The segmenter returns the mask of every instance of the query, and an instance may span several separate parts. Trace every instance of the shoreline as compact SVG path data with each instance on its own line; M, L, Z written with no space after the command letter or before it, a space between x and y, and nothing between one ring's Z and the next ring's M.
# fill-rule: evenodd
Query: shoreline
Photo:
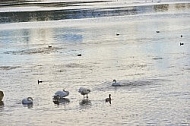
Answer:
M70 8L66 8L49 10L38 10L35 6L32 10L28 10L18 11L20 10L14 11L10 11L12 10L2 12L1 8L0 10L0 24L5 23L25 22L36 21L43 21L58 20L73 19L92 18L104 17L115 16L119 16L134 15L150 13L165 12L173 11L173 10L177 11L182 10L190 10L190 2L184 2L186 3L180 2L175 3L171 2L167 3L162 2L164 3L151 3L153 4L148 3L144 4L124 5L111 6L103 7L96 8L92 6L91 8L79 8L84 6L82 6ZM18 8L22 10L22 7Z
M4 6L0 5L0 15L1 13L18 12L27 12L50 11L54 11L71 10L85 10L96 9L104 9L121 8L126 8L150 6L154 6L169 5L179 5L190 4L190 0L189 2L185 1L171 2L134 2L130 4L125 2L121 2L105 1L92 1L88 2L62 2L62 5L54 5L60 3L48 3L38 4L40 3L33 4L9 5L2 7ZM103 5L98 7L98 8L90 4L98 4L100 3L104 3ZM88 5L89 4L91 5Z

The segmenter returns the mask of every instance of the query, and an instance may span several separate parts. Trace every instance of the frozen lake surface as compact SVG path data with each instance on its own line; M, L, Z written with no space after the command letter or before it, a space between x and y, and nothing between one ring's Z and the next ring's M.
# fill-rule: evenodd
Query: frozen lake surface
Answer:
M10 125L47 126L60 125L77 126L81 125L85 126L94 125L92 126L130 125L173 125L190 126L190 120L190 33L190 1L153 1L136 1L132 0L128 1L66 1L56 1L49 0L45 1L32 1L16 3L12 2L1 2L0 9L0 90L4 91L5 96L0 106L0 124L3 126ZM53 103L52 99L55 92L63 89L68 90L70 93L66 101L58 105ZM83 96L77 91L81 86L91 88L87 104L83 100ZM31 96L34 100L33 106L23 106L21 103L22 99ZM125 86L113 87L112 85L113 79ZM112 96L112 104L104 102L110 93ZM39 84L37 82L40 78L43 82Z

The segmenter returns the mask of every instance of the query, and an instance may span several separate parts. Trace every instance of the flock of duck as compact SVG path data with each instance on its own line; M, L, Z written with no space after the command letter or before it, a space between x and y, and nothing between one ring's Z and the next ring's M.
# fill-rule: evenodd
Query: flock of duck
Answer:
M69 99L65 98L66 97L69 95L69 91L67 91L64 89L61 91L54 92L56 93L53 96L53 102L56 104L58 104L62 102L62 101L67 102L69 102ZM92 91L88 88L82 87L80 87L78 91L82 96L83 94L83 99L82 104L88 102L88 94ZM33 99L32 97L29 97L22 99L22 104L25 105L32 105L33 103ZM120 83L116 82L116 81L114 78L112 85L113 86L123 86ZM3 100L2 102L4 95L3 91L0 91L0 102L3 103ZM109 97L105 99L105 102L109 102L111 105L111 94L109 94ZM43 82L40 80L38 80L38 84L41 83Z

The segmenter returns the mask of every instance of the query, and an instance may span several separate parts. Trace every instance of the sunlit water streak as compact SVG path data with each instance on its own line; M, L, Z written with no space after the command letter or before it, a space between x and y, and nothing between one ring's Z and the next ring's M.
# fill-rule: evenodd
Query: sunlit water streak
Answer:
M190 95L189 78L190 66L189 51L190 25L189 4L181 4L186 6L181 7L168 6L169 11L149 12L132 15L126 15L78 19L40 21L0 24L0 89L4 91L5 95L3 102L5 104L0 107L0 125L29 125L33 126L46 125L102 125L106 126L115 125L190 125L190 108L189 104ZM52 99L55 92L64 88L71 92L68 98L70 102L65 104L55 105ZM90 88L92 91L89 95L89 104L82 104L83 97L77 90L82 86ZM23 106L20 101L27 96L31 96L35 99L33 106ZM111 86L113 78L125 86L115 87ZM109 94L112 94L112 104L104 103ZM44 81L39 84L37 82L38 78ZM182 46L178 45L181 41L185 44Z

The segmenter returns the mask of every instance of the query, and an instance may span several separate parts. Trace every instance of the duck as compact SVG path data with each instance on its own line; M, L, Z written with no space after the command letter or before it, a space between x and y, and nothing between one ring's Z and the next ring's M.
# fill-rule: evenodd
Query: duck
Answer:
M54 99L60 99L65 97L69 95L69 91L66 91L64 88L63 91L58 91L54 94L53 98L54 96Z
M82 54L77 54L77 56L82 56Z
M28 98L24 98L22 101L22 104L33 104L33 98L31 97L26 97Z
M80 87L78 92L82 94L80 95L83 95L85 99L85 94L87 99L88 98L88 94L92 91L90 89L82 87Z
M180 42L180 46L184 45L184 43Z
M116 36L119 36L121 34L117 33L116 32Z
M106 97L105 102L109 102L111 105L111 94L109 94L109 98L107 98Z
M44 82L42 80L38 80L38 84Z
M2 100L4 96L4 95L3 91L0 91L0 101L2 101Z
M52 48L52 45L48 45L48 48Z
M117 82L116 81L114 78L112 85L113 86L121 86L121 84Z

